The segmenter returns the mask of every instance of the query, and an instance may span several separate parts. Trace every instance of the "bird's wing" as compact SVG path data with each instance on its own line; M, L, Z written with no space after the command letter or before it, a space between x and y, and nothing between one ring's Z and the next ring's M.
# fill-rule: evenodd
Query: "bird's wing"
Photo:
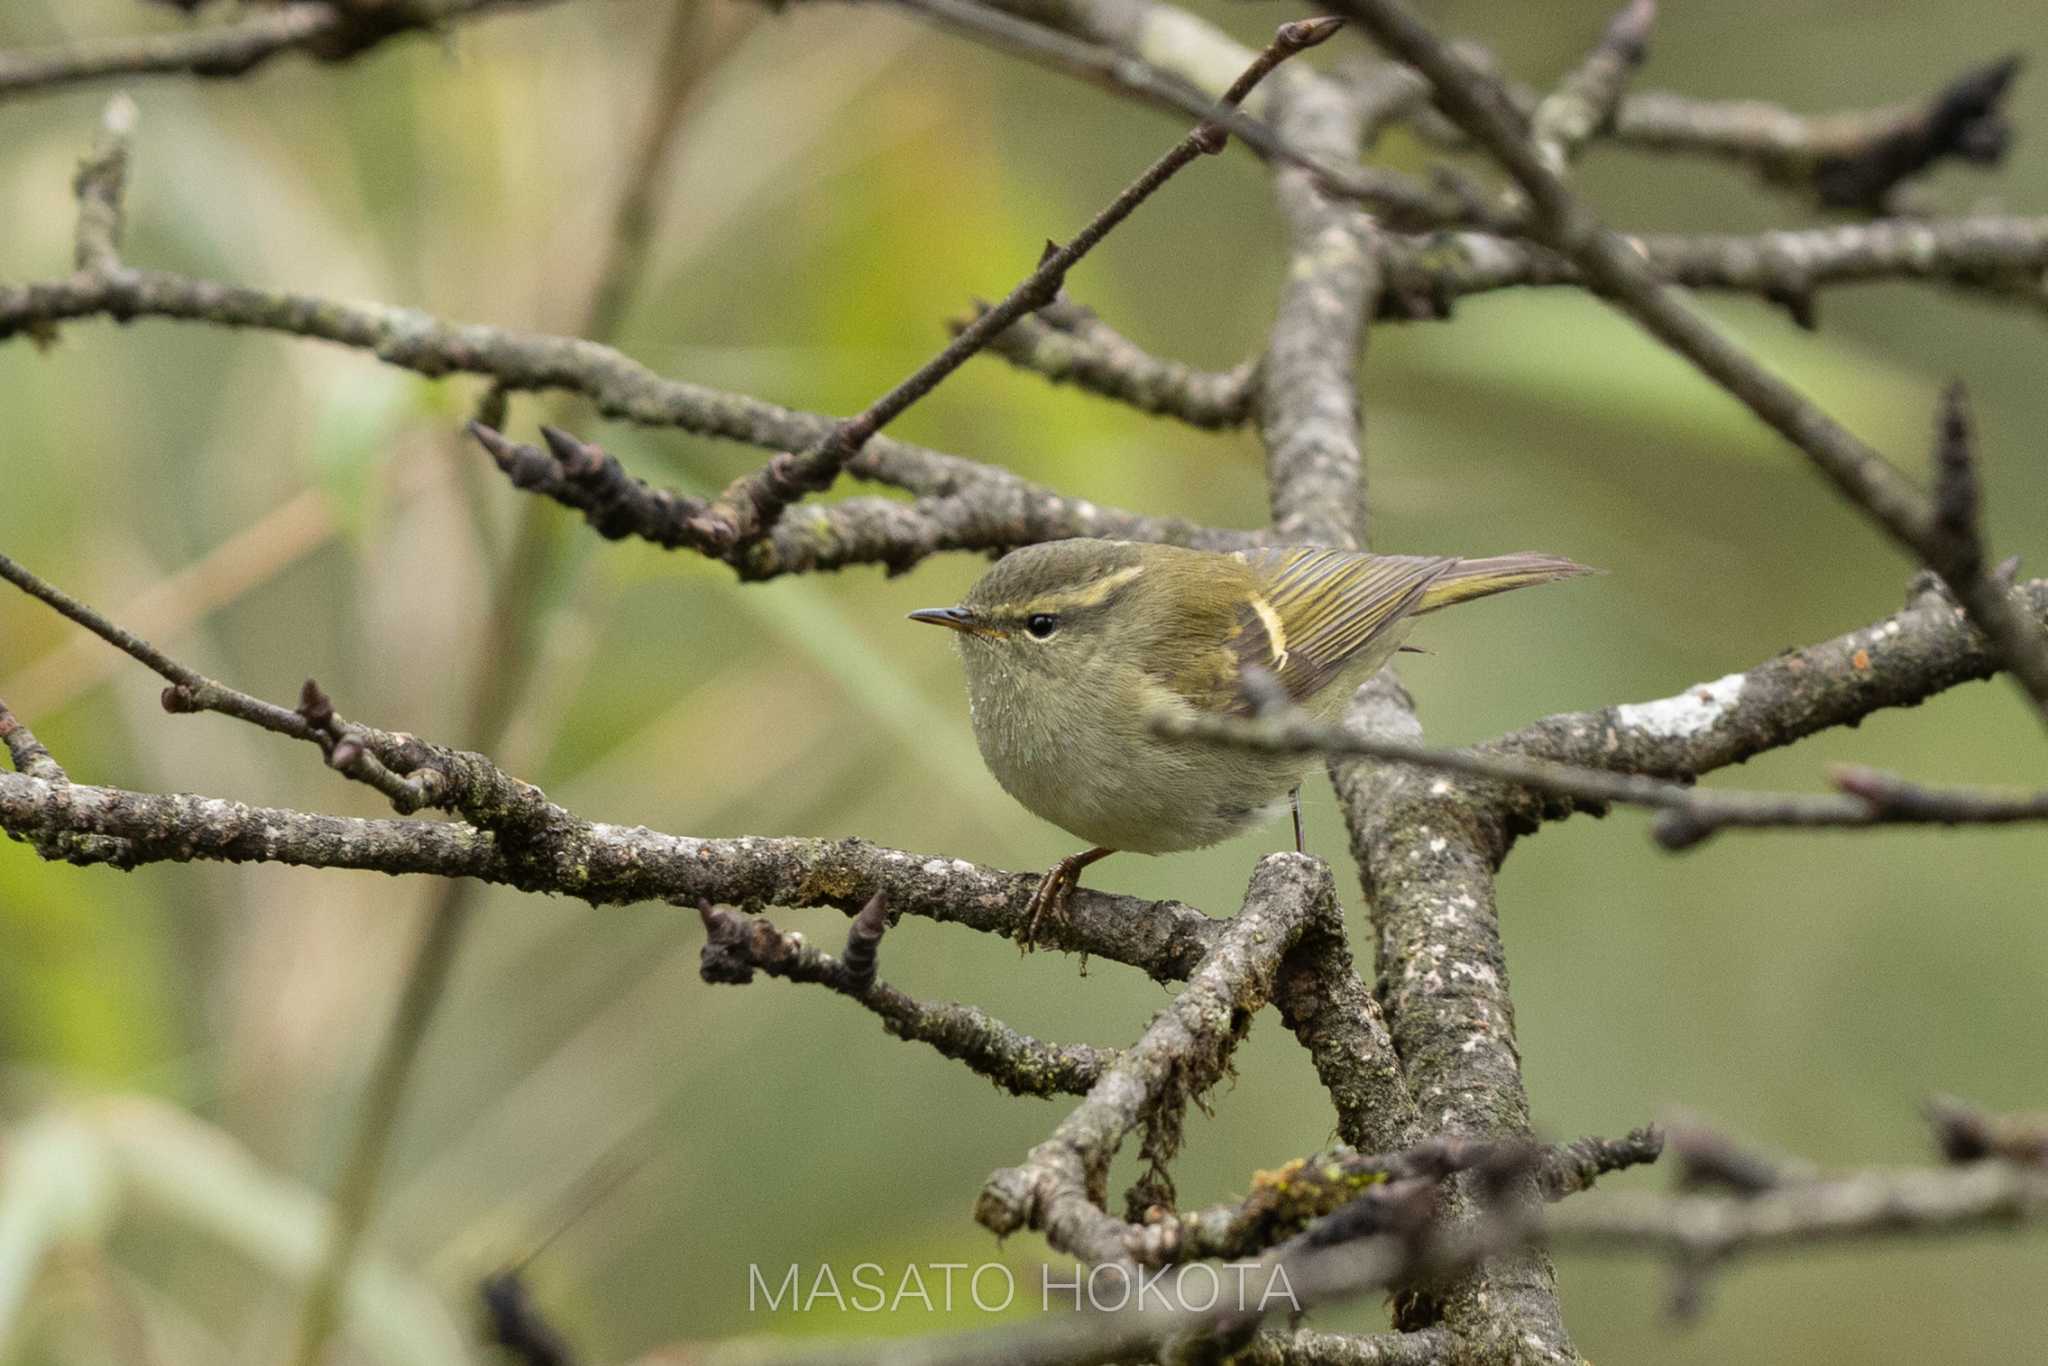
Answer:
M1241 611L1231 645L1240 665L1252 665L1271 672L1296 702L1310 698L1340 673L1346 664L1402 619L1419 609L1429 585L1458 562L1450 557L1391 556L1326 549L1285 547L1238 552L1252 572L1254 592Z

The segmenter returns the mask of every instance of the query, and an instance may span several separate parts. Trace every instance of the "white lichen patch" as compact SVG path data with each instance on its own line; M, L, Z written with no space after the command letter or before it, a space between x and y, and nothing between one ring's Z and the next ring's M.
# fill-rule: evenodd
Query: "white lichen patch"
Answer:
M1498 986L1498 975L1490 966L1482 964L1458 963L1452 966L1452 975L1491 986Z
M1710 683L1697 685L1675 696L1645 703L1619 705L1613 711L1619 728L1641 732L1660 739L1685 739L1708 731L1739 702L1746 679L1742 673L1734 673Z

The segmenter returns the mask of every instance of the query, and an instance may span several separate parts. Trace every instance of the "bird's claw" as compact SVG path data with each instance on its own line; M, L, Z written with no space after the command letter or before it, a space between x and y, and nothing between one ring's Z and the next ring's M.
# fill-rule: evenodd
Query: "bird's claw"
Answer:
M1078 881L1079 868L1072 859L1063 859L1043 876L1026 907L1025 925L1018 941L1020 953L1028 953L1040 943L1041 930L1053 924L1065 925L1067 909Z

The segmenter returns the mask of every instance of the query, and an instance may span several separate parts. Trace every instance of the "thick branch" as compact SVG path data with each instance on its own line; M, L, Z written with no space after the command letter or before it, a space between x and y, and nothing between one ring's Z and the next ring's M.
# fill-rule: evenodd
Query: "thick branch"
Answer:
M1282 541L1345 547L1366 542L1368 506L1360 444L1361 415L1356 378L1365 347L1365 320L1374 311L1380 285L1372 220L1352 206L1330 201L1306 172L1278 167L1273 178L1274 192L1289 228L1289 256L1286 275L1258 386L1259 435L1266 451L1274 533ZM1271 92L1280 129L1292 139L1329 157L1356 157L1362 134L1362 105L1334 84L1290 72Z
M129 843L115 866L198 861L253 862L477 879L607 905L654 901L836 907L853 914L877 891L886 891L892 910L1007 937L1021 932L1038 875L1001 872L946 858L884 848L861 841L755 838L708 840L595 822L579 827L576 848L545 863L509 857L490 832L460 822L355 819L287 809L254 807L211 796L153 794L79 784L59 786L16 774L0 774L0 830L28 839L71 832L125 836ZM1061 943L1078 951L1139 967L1161 981L1185 979L1202 959L1219 923L1193 907L1082 890L1076 892Z
M1280 962L1311 920L1337 914L1335 892L1326 865L1298 854L1274 854L1263 859L1255 870L1242 910L1222 927L1188 985L1102 1077L1047 1141L1032 1149L1024 1164L992 1173L976 1204L976 1220L1001 1236L1028 1226L1044 1230L1051 1245L1092 1263L1122 1263L1135 1256L1144 1232L1105 1213L1107 1168L1125 1136L1142 1122L1176 1122L1179 1111L1220 1077L1254 1012L1269 1001Z

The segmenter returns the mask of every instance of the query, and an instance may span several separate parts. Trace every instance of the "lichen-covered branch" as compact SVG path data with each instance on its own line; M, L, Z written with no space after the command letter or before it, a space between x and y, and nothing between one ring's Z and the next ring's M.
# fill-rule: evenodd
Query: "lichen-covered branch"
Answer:
M1387 1151L1415 1144L1424 1132L1379 1001L1357 971L1342 917L1312 919L1295 948L1282 961L1274 986L1274 1005L1307 1052L1335 1107L1338 1135L1348 1144L1364 1150Z
M1834 727L1852 725L1881 709L1912 706L1961 683L1990 678L2000 665L1986 643L1952 602L1938 594L1924 595L1899 613L1829 640L1783 652L1747 670L1697 684L1664 698L1548 717L1499 738L1491 747L1583 766L1665 776L1707 773ZM2014 595L2036 622L2048 627L2048 579L2019 584Z
M1280 541L1345 547L1366 542L1369 508L1360 443L1361 412L1356 375L1364 352L1366 319L1375 311L1380 282L1374 243L1378 227L1354 206L1330 200L1307 172L1280 166L1273 174L1274 193L1289 228L1289 261L1256 392L1259 434L1266 452L1273 529ZM1329 157L1357 157L1362 134L1363 106L1334 83L1291 72L1271 92L1279 128L1294 141Z
M1135 1258L1145 1231L1107 1214L1105 1185L1110 1162L1127 1134L1144 1122L1177 1125L1180 1110L1219 1079L1253 1014L1269 1001L1280 962L1312 919L1337 915L1335 890L1326 866L1301 854L1269 854L1256 868L1241 911L1218 930L1207 955L1175 999L1103 1075L1047 1141L1033 1148L1022 1165L993 1172L976 1203L976 1220L1001 1236L1026 1227L1043 1230L1053 1246L1092 1263L1121 1263Z
M147 793L75 783L60 785L0 772L0 830L27 839L73 832L122 836L127 841L121 858L82 860L128 867L161 862L255 862L408 875L466 877L608 906L643 901L713 901L746 906L832 906L853 914L875 891L886 891L891 909L1010 938L1022 931L1038 876L982 868L963 861L884 848L864 841L751 837L712 841L595 821L578 829L578 847L545 863L508 856L492 833L462 822L351 818L288 809L257 807L207 795ZM1161 981L1184 980L1205 955L1220 922L1189 906L1083 890L1075 893L1062 943L1078 951L1138 967Z
M1376 1153L1342 1149L1293 1160L1274 1170L1256 1172L1247 1195L1238 1200L1191 1211L1171 1212L1146 1226L1133 1255L1148 1266L1210 1258L1230 1260L1259 1255L1371 1191L1398 1182L1439 1182L1460 1172L1508 1161L1528 1161L1536 1166L1538 1182L1547 1198L1556 1199L1590 1187L1599 1175L1655 1161L1663 1140L1656 1129L1646 1127L1619 1139L1584 1138L1567 1145L1531 1150L1529 1145L1447 1137L1429 1138L1398 1151Z
M1150 721L1155 734L1271 753L1312 753L1369 758L1517 790L1492 794L1516 830L1584 808L1600 811L1609 803L1643 806L1661 812L1654 833L1668 849L1688 848L1726 827L1858 828L1895 824L1984 825L2048 820L2048 793L1987 788L1931 788L1862 766L1838 765L1829 771L1834 794L1702 791L1688 785L1691 776L1713 765L1662 765L1646 772L1628 771L1620 757L1619 728L1684 715L1710 727L1748 684L1748 675L1732 675L1672 699L1609 709L1612 719L1597 725L1601 752L1573 745L1584 765L1533 754L1532 732L1566 732L1577 742L1588 735L1584 719L1550 718L1502 740L1469 749L1447 750L1316 721L1292 706L1254 719L1160 714ZM1831 686L1871 670L1871 647L1856 640L1888 641L1900 633L1894 622L1813 649L1814 656L1841 670L1834 678L1793 656L1780 656L1755 670L1766 688L1777 668L1790 669L1802 697L1817 704ZM1794 712L1781 695L1776 706L1805 726L1855 723L1865 713L1851 708L1831 717L1817 706ZM1912 674L1911 656L1888 651L1887 672ZM1944 686L1945 674L1897 680L1901 686ZM1758 738L1763 747L1790 742L1810 730ZM2022 589L2030 598L2048 591L2048 582Z

